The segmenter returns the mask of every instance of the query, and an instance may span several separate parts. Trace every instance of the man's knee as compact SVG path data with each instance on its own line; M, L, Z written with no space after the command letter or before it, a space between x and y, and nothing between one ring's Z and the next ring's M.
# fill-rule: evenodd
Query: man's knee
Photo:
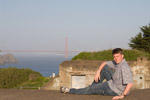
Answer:
M109 72L107 71L112 72L113 72L111 68L107 65L105 65L102 70L101 72Z
M100 75L108 81L109 80L110 80L114 72L113 71L108 65L105 65L102 70L100 74L102 74Z

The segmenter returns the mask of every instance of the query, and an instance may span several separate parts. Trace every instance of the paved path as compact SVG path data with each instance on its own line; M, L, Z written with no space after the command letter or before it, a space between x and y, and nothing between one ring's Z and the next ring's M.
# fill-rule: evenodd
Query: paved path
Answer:
M25 90L9 89L0 89L0 100L111 100L112 96L108 96L96 95L78 95L64 94L59 92L59 91L43 90ZM132 91L130 95L125 97L123 100L150 100L150 89L146 89L142 90L136 90Z

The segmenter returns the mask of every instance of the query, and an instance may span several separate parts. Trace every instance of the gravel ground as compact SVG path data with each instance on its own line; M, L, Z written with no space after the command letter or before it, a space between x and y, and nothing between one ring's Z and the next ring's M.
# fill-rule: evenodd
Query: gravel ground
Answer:
M93 95L76 95L60 93L59 91L45 90L32 90L26 89L22 90L16 89L0 89L0 100L111 100L112 96ZM123 100L150 100L150 89L143 89L141 90L135 90L131 91L131 94L130 95L125 97Z

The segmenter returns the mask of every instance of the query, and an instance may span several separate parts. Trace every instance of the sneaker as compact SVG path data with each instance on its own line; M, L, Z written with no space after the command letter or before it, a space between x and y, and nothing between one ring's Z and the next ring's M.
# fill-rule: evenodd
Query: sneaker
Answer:
M60 92L63 93L68 93L70 89L63 86L60 88Z

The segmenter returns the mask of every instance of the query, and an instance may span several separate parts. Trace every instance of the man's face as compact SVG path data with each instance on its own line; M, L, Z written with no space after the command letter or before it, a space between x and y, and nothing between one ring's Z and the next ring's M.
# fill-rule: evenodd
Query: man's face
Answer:
M113 55L114 60L118 65L123 59L124 55L119 53Z

